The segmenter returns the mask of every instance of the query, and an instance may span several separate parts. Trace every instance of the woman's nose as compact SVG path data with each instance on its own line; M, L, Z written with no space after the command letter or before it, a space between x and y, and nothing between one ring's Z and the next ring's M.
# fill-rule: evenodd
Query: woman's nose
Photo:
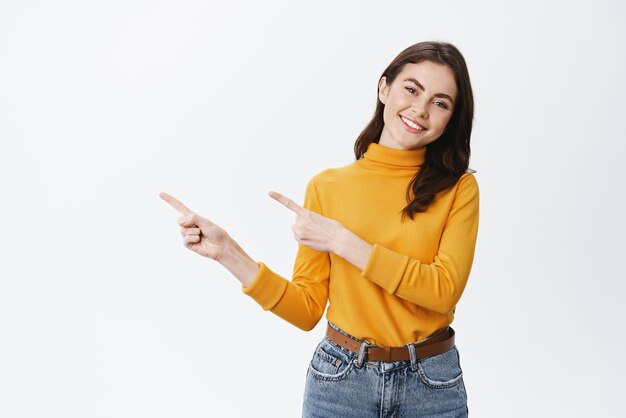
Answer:
M415 114L415 115L420 117L423 118L427 118L428 114L426 110L426 104L425 104L420 101L414 101L412 105L412 109L411 109Z

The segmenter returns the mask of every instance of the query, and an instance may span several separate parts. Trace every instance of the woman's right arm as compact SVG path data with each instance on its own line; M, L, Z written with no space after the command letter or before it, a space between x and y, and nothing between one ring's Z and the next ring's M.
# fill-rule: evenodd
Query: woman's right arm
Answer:
M264 310L268 310L301 329L308 331L314 328L325 311L329 294L330 256L328 252L318 251L299 243L291 281L270 270L263 262L256 262L221 228L207 219L195 214L181 202L165 193L160 196L183 214L178 220L186 247L203 256L213 259L222 265L242 283L241 291L255 300ZM307 185L303 207L317 213L322 214L314 183L312 179Z

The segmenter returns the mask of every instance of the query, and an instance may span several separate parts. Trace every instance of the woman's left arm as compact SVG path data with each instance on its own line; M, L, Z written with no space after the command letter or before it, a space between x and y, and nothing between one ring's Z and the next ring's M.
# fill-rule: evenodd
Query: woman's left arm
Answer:
M452 313L465 288L473 261L479 222L479 187L472 173L461 177L459 184L441 239L438 251L433 262L429 264L394 251L377 243L371 244L365 241L347 229L343 229L335 247L335 253L361 270L361 276L377 284L390 293L410 301L429 310L444 314Z

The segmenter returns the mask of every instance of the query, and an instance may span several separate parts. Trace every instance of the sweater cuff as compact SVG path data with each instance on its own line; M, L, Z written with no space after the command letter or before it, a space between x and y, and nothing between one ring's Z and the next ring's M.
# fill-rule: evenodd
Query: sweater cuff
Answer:
M371 253L361 274L362 277L375 283L391 294L395 293L403 277L409 262L409 256L398 253L386 248L377 243L373 245Z
M264 263L260 261L256 263L259 265L259 270L250 285L248 286L241 285L242 292L252 298L265 310L269 310L275 307L282 297L286 289L287 284L286 280L275 273L267 267Z

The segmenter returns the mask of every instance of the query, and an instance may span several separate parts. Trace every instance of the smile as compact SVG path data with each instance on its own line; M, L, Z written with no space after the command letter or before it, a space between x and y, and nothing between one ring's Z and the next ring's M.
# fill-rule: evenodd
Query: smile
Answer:
M407 119L402 116L400 116L400 117L404 124L407 129L411 132L416 133L424 131L425 129L413 122Z

